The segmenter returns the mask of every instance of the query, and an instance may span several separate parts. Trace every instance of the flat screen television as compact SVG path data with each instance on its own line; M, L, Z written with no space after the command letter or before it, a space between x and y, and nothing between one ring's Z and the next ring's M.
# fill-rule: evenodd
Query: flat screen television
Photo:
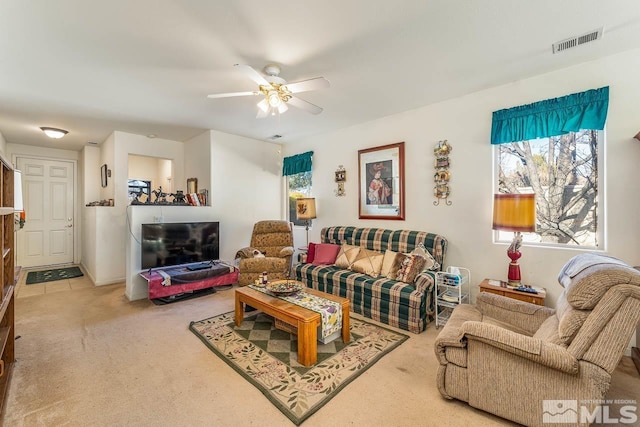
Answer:
M164 223L142 224L142 234L141 250L142 258L141 267L145 269L169 266L219 259L219 222L190 222L188 223Z

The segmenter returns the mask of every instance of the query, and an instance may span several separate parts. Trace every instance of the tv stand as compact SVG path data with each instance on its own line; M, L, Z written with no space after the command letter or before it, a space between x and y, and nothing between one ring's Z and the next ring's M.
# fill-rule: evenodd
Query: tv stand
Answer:
M218 292L214 286L210 288L186 292L184 293L178 294L165 297L155 298L150 300L156 305L164 305L176 302L190 299L211 294ZM227 286L233 286L232 284Z
M139 273L148 283L148 298L151 300L164 299L168 302L173 302L180 299L186 299L192 297L194 292L213 288L220 286L236 284L238 281L238 268L220 261L211 263L211 268L204 270L189 270L190 266L202 264L203 263L193 263L174 266L151 269Z

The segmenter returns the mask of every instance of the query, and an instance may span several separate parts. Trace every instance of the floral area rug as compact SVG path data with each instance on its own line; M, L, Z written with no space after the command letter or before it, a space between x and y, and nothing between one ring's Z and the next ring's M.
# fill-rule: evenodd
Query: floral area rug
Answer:
M240 327L235 327L233 321L234 313L230 312L192 323L189 327L212 351L262 392L266 397L297 426L334 397L347 385L380 359L406 340L409 336L351 317L350 322L351 342L345 345L340 337L327 344L318 343L318 363L311 367L305 367L297 363L297 339L295 335L275 328L271 317L261 313L246 317Z

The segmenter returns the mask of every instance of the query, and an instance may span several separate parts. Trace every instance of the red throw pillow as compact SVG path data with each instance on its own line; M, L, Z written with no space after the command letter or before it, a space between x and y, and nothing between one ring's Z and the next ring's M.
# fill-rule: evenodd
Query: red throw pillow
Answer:
M315 245L315 252L314 259L312 263L314 265L327 265L334 264L336 260L338 254L340 250L340 245L332 244L323 243Z
M307 258L306 262L309 263L313 263L313 262L315 258L316 244L314 243L309 243L308 246L307 254Z

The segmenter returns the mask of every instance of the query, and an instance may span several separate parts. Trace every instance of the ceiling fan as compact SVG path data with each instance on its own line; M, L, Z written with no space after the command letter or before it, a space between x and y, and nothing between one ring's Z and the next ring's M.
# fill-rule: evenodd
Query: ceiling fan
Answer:
M249 65L235 64L238 69L259 85L257 90L253 91L229 93L213 94L208 95L208 98L219 98L254 95L264 97L257 105L259 107L257 118L263 118L269 115L281 114L287 111L289 105L299 108L313 114L320 114L323 110L322 108L293 95L302 92L315 90L329 87L330 83L326 78L320 77L289 83L279 76L281 70L279 66L274 64L266 65L263 70L266 76L264 76Z

